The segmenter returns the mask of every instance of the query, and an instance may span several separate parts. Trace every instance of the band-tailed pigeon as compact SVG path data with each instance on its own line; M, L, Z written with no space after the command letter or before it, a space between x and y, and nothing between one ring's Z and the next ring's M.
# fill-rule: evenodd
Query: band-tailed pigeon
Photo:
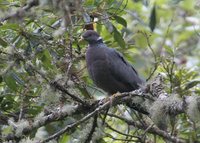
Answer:
M85 40L89 43L86 55L86 59L87 67L89 74L93 81L97 86L105 91L109 94L113 94L117 92L127 92L132 91L138 88L143 82L143 81L138 75L136 71L123 57L119 52L114 49L110 48L108 48L101 38L98 33L92 30L87 30L82 36L84 40Z

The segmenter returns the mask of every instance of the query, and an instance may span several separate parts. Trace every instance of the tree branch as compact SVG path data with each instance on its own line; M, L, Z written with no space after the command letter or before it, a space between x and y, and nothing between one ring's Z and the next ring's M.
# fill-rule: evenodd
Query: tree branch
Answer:
M151 125L146 123L147 124L140 124L139 122L135 122L135 121L124 118L125 117L118 116L114 114L108 114L108 116L117 118L125 122L129 125L131 125L140 129L142 129L149 133L158 135L166 139L175 143L184 143L188 142L184 140L176 137L174 136L172 136L168 133L164 131L159 129L160 128L155 127L151 127ZM150 127L152 128L149 128ZM147 129L149 130L146 130Z

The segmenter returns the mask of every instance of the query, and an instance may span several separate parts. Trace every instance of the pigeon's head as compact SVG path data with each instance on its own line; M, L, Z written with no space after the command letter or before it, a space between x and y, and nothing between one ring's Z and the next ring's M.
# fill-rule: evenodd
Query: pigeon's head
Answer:
M102 39L98 33L92 30L87 30L82 36L82 38L88 42L88 43L92 44L93 43L97 43L98 41L102 41Z

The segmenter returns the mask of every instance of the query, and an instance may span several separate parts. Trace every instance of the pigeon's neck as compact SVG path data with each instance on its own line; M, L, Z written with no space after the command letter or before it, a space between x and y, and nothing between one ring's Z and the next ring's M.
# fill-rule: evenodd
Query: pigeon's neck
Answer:
M90 42L89 45L89 46L94 47L103 47L101 46L105 44L104 43L102 39L100 39L94 42Z

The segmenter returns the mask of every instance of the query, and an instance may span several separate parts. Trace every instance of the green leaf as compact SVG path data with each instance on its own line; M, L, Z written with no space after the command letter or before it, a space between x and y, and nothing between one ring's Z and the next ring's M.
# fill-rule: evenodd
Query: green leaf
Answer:
M1 110L5 110L3 111L8 110L9 110L13 108L15 100L14 102L13 98L7 99L7 97L6 95L4 99L3 97L3 100L0 105Z
M65 134L64 133L60 139L59 138L59 143L65 143L69 142L69 138L70 140L69 135Z
M24 39L19 35L18 35L12 39L12 43L14 43L16 47L20 47L21 43L22 43L22 39Z
M95 9L97 5L94 0L87 0L85 1L84 2L84 6L86 6L86 7L91 9Z
M3 128L2 129L1 134L5 136L13 133L13 126L9 125L11 126L6 126Z
M12 72L10 73L12 77L13 77L18 84L23 85L25 84L23 80L14 72Z
M112 5L115 1L116 0L108 0L106 1L108 5Z
M26 84L24 82L15 72L11 71L10 72L6 74L3 78L5 83L6 83L9 88L15 91L17 91L17 90L19 86L18 87L17 83L21 85L22 85Z
M50 54L48 50L46 49L42 51L39 55L41 62L42 60L43 66L47 69L52 68L53 67L51 63L52 59Z
M101 24L97 24L96 27L98 33L101 33L102 29L102 25Z
M125 19L119 16L115 15L114 18L117 22L125 27L127 27L127 23Z
M9 23L5 24L1 26L0 27L1 30L5 30L10 29L15 31L19 31L20 27L19 25L15 23L16 24L12 23Z
M171 55L171 56L175 54L174 53L173 48L168 46L164 46L165 49L167 53Z
M12 90L17 91L18 86L16 82L11 73L10 71L9 73L8 73L3 77L4 81L8 87Z
M149 26L152 32L153 32L156 26L156 6L154 3L154 6L151 12L150 19Z
M91 96L89 92L88 92L86 88L77 86L77 87L83 96L87 98L91 98Z
M125 48L125 42L122 36L118 30L117 31L116 27L113 26L114 30L113 32L115 41L118 43L121 48Z
M114 27L112 23L108 20L104 20L104 25L110 33L112 33L114 29Z
M195 86L200 83L200 80L195 80L188 82L185 87L185 90L187 90Z
M8 45L6 41L0 37L0 45L4 46L2 47L7 47L7 45Z
M27 111L27 113L33 115L37 115L40 111L41 113L42 108L44 107L42 106L38 106L32 105L31 108L30 107Z

